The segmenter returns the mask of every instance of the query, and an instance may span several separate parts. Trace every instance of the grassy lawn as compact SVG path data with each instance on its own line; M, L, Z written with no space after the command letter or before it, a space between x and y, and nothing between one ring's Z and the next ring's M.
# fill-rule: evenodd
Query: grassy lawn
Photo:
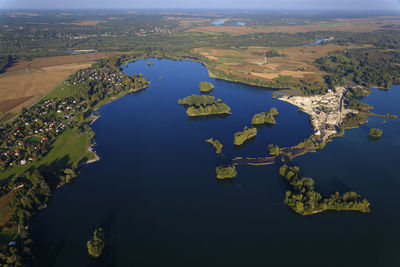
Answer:
M24 138L23 140L26 142L32 143L35 144L39 144L42 139L42 136L36 135L32 135L34 136L29 136Z
M48 99L59 98L63 98L76 96L76 92L85 91L84 89L85 85L80 84L74 85L63 82L64 83L59 84L56 88L43 98L44 100Z
M89 145L90 147L91 139L90 134L87 132L77 134L73 130L68 128L63 133L59 135L57 139L53 144L51 149L49 153L40 160L29 164L23 165L19 165L0 173L0 180L12 177L19 174L35 168L41 168L45 167L58 168L76 167L81 161L89 159L91 154L88 150Z

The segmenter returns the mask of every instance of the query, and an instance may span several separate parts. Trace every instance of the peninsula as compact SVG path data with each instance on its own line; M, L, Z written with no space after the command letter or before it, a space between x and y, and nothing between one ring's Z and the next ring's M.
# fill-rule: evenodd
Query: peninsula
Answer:
M357 110L346 108L344 102L343 96L346 91L346 87L336 87L336 90L329 90L328 93L322 95L304 96L283 96L278 99L292 104L300 108L300 110L310 115L310 120L311 124L314 129L314 134L322 143L332 136L337 134L341 125L347 114L352 113L358 113Z

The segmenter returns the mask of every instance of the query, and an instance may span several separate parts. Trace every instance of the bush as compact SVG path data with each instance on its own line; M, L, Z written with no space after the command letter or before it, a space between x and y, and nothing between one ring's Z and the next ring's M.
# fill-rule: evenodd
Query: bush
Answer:
M382 136L383 132L381 129L375 128L371 128L369 131L369 136L373 138L380 138Z

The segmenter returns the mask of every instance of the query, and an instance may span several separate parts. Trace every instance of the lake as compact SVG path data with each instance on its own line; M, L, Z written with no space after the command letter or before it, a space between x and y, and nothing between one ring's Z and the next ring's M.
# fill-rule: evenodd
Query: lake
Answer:
M317 190L325 194L354 190L370 201L372 212L368 214L353 212L328 212L308 217L299 216L282 204L288 186L278 175L279 164L264 166L238 166L238 178L230 182L220 182L215 177L215 167L237 156L266 156L267 145L292 146L312 134L307 115L299 112L296 107L272 97L272 91L246 85L209 78L206 67L197 62L147 59L131 63L124 69L127 74L141 73L152 82L150 87L138 93L127 95L100 108L101 117L92 126L96 134L96 150L101 160L83 167L75 182L55 191L49 206L37 215L32 226L32 236L37 247L40 266L277 266L400 266L400 256L398 250L400 209L395 208L399 201L400 173L400 121L385 118L371 117L368 123L357 129L347 130L344 137L336 138L322 150L296 158L293 162L302 168L304 175L314 178ZM220 98L232 108L232 114L226 117L194 120L187 118L184 107L177 105L177 99L198 93L199 81L208 81L216 85L211 95ZM277 125L260 129L256 139L239 149L233 146L233 133L250 125L252 116L272 107L278 108ZM400 114L400 86L393 86L389 92L374 90L364 102L374 106L373 112ZM88 256L86 244L96 227L103 227L106 234L106 247L101 259L93 260ZM203 140L210 137L218 138L224 146L222 155L216 155L214 148ZM382 139L375 141L368 140L368 129L376 126L383 130ZM152 66L147 66L147 61L155 62Z

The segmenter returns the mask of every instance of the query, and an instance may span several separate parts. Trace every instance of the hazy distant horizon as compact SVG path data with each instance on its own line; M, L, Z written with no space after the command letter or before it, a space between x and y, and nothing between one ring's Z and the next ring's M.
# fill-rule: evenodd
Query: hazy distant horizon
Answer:
M349 10L360 11L364 10L375 11L381 11L400 10L400 0L352 0L354 1L342 0L333 1L325 0L282 0L278 1L264 0L205 0L201 1L181 0L171 0L167 1L159 0L150 0L134 3L128 0L116 0L112 1L106 0L90 0L86 1L76 0L63 1L45 0L0 0L0 9L21 9L26 10L71 9L75 10L80 9L207 9L218 9L235 10L239 9L250 10L335 10Z

